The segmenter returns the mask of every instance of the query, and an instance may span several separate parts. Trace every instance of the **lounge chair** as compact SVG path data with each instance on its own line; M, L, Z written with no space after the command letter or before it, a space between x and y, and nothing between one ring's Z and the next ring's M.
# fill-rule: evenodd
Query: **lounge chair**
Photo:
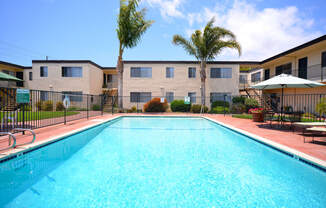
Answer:
M317 136L321 136L325 135L326 137L326 128L322 127L310 127L312 128L308 128L304 131L306 132L313 133L311 134L312 138L312 142L314 142L314 138L317 134ZM304 134L304 142L305 144L306 137Z
M292 124L294 125L292 126L302 128L303 131L301 132L304 133L305 129L313 127L326 127L326 122L296 122Z

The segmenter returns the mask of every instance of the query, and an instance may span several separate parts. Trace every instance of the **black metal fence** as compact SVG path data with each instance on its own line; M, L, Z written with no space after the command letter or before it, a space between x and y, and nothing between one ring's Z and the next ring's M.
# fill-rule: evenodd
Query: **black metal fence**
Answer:
M103 111L103 96L101 95L78 94L71 92L65 92L67 93L50 91L30 90L29 97L29 102L25 104L18 103L16 99L17 89L15 88L0 88L0 131L9 131L13 128L26 128L33 129L53 125L84 118L101 115ZM66 96L70 99L70 105L68 108L64 108L63 101Z
M254 107L253 103L260 107L271 110L277 113L284 112L301 112L307 116L316 118L325 117L326 109L322 112L318 106L326 105L326 94L285 94L283 97L283 108L282 105L282 99L281 94L272 93L274 94L252 95L248 95L236 96L227 94L216 96L205 97L205 104L208 108L210 113L224 113L226 114L231 113L236 114L243 113L247 113L249 108ZM104 111L112 113L128 113L143 112L144 104L154 98L166 98L169 105L168 111L171 111L171 102L175 100L180 100L184 101L186 96L137 96L133 97L127 96L120 97L123 103L123 108L119 110L118 105L119 97L115 96L116 97L107 97L104 106ZM201 97L197 96L189 96L191 105L201 105ZM251 105L247 100L247 104L243 101L246 97L251 99ZM244 99L239 102L239 97L243 97ZM213 110L214 105L217 109Z

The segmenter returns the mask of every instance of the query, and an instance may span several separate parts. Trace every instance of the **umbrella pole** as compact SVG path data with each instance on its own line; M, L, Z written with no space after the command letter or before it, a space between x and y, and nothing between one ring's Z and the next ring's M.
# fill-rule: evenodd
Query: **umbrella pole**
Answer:
M281 95L282 93L281 98L282 96L281 100L282 98L281 103L281 125L283 125L283 107L284 93L284 87L282 84L282 91Z

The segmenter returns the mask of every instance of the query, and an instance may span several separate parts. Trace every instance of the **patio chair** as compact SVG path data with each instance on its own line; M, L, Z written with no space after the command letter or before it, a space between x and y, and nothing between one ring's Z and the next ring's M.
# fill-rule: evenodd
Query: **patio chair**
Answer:
M302 116L303 113L301 112L292 112L293 113L289 114L289 117L284 117L283 120L285 122L290 122L290 130L291 128L294 132L294 125L292 125L296 122L301 122Z
M312 133L311 135L312 137L312 142L314 142L314 137L317 136L326 136L326 128L322 127L310 127L312 128L307 128L305 131L305 132ZM302 135L304 136L304 144L306 140L306 134Z
M275 116L275 112L271 111L268 111L264 113L264 118L265 122L269 121L270 126L272 129L272 122L275 121L279 122L279 115Z

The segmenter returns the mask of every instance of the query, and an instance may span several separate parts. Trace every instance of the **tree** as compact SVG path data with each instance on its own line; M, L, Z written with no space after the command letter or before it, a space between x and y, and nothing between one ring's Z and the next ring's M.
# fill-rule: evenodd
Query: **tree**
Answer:
M213 25L215 20L212 18L205 27L203 32L197 29L191 36L190 40L188 40L183 37L179 35L173 35L173 44L182 46L190 55L195 56L200 63L201 92L201 104L205 106L206 89L205 85L206 79L206 67L207 61L213 61L217 55L221 53L222 50L226 48L236 49L241 56L241 48L240 44L236 40L236 36L230 31L224 28L220 27L214 27Z
M149 20L145 20L146 9L137 10L139 2L139 0L120 0L120 9L118 17L118 25L116 30L119 42L119 52L117 64L118 76L118 102L119 108L123 108L123 73L124 69L123 62L123 53L126 48L131 48L136 46L139 42L141 37L150 26L152 25L153 21Z

